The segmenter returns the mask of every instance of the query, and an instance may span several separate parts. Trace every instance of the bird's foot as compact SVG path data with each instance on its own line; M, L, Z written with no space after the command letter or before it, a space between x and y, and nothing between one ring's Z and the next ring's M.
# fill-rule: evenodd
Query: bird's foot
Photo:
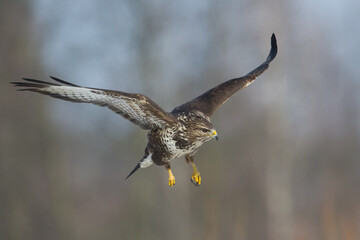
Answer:
M169 186L174 186L175 184L175 178L171 171L171 169L168 169L169 176L168 181L169 179Z
M175 184L175 177L173 176L171 177L169 177L169 186L174 186Z
M199 185L200 187L201 182L201 178L200 174L197 170L195 171L194 171L191 177L191 181L194 185L198 187Z

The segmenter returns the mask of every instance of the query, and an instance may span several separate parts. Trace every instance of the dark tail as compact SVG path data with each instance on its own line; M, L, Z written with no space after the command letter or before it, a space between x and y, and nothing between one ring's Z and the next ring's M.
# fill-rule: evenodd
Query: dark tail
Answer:
M127 179L140 168L140 163L138 163L135 167L126 178Z

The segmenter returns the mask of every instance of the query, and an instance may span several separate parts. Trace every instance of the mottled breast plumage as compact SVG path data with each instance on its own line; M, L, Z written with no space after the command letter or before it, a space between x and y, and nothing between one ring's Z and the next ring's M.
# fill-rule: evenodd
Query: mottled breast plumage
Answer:
M158 161L163 163L168 162L172 159L179 157L186 154L194 154L199 147L205 142L208 141L208 138L203 138L199 137L195 130L205 126L213 125L209 122L200 115L192 112L189 113L181 113L175 114L178 122L171 127L170 128L150 130L148 136L149 143L148 146L150 152L154 153L161 152L161 154L156 155L162 159L154 159L155 164Z

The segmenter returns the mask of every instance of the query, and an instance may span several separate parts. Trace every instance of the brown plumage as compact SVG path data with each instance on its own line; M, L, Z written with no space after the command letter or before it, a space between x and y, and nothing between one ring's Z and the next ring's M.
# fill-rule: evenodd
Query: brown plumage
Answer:
M31 91L68 101L82 103L92 103L101 106L105 106L144 129L149 130L148 135L148 143L146 147L144 156L128 176L129 177L140 168L145 168L149 166L153 163L157 165L164 165L168 171L169 175L169 186L175 185L175 179L171 171L170 162L173 159L184 155L187 162L192 164L194 172L190 180L198 187L201 183L201 178L193 161L197 149L204 143L212 139L218 139L217 133L210 121L210 118L219 107L223 104L234 94L241 89L247 86L268 68L270 62L276 57L277 51L277 45L274 33L271 38L271 50L265 62L245 76L229 80L209 90L200 96L177 107L170 113L165 111L148 97L140 94L93 88L88 88L79 86L54 77L50 77L58 83L47 82L33 79L24 78L22 82L12 82L15 86L20 87L19 91Z

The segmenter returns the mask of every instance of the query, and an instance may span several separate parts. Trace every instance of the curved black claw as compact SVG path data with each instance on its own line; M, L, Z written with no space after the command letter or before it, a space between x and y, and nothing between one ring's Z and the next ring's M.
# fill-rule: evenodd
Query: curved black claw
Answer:
M200 185L196 182L191 179L190 178L191 182L195 185L193 186L199 187Z
M191 182L195 185L193 186L199 187L201 183L201 180L195 181L198 180L193 178L195 177L192 177L190 178Z

